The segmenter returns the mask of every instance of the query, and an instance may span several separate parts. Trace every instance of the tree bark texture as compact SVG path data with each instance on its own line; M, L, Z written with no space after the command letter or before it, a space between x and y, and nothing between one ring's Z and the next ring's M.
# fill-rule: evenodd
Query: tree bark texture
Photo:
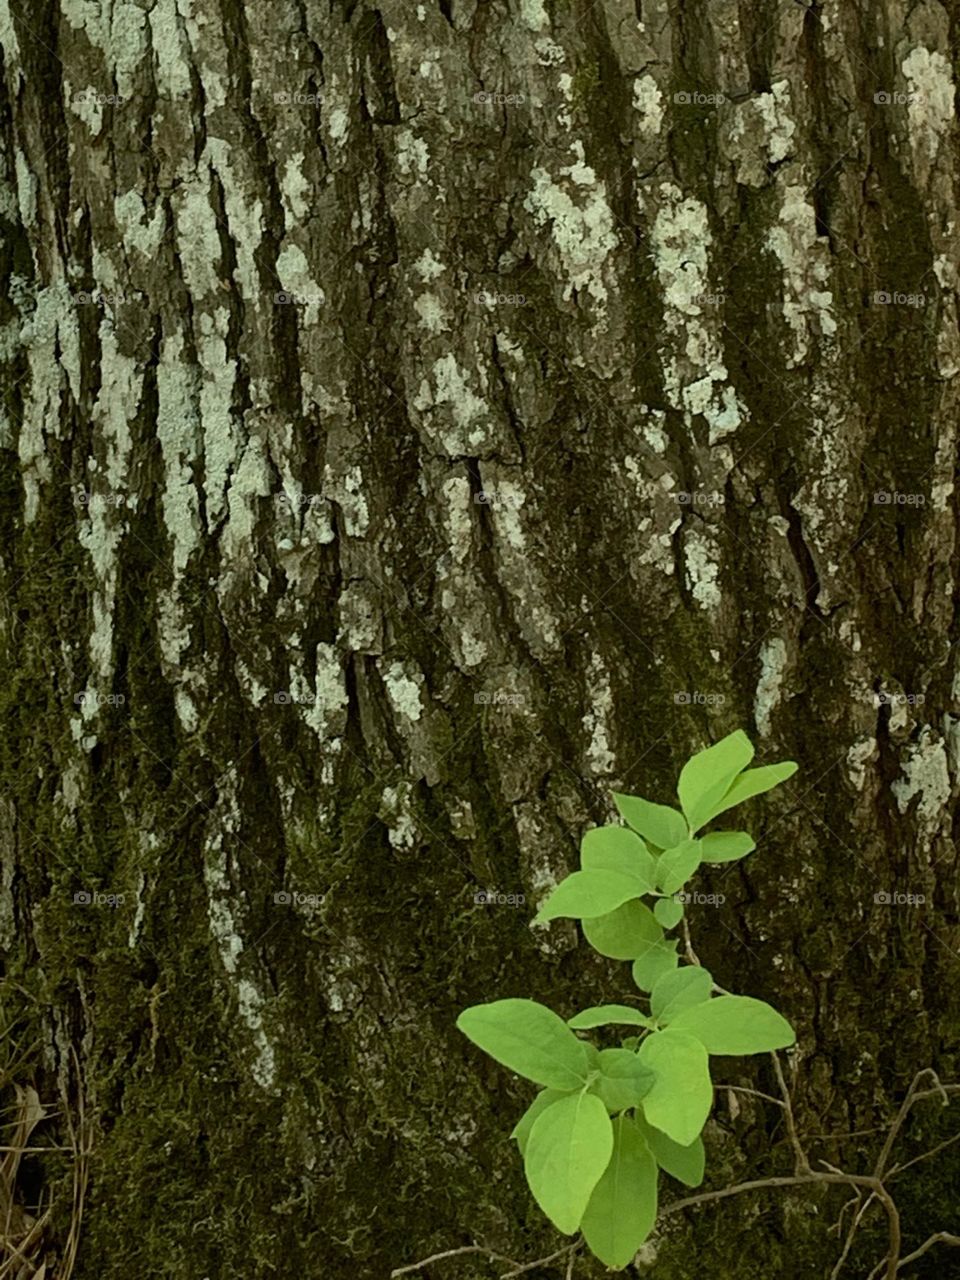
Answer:
M723 986L771 1000L799 1029L794 1082L801 1131L835 1135L882 1126L916 1069L958 1074L960 894L954 832L960 748L956 467L960 386L957 68L960 13L932 0L33 0L0 0L2 181L2 836L0 907L4 1018L29 1050L20 1077L84 1105L95 1135L76 1280L297 1276L356 1280L471 1241L529 1259L562 1243L531 1202L508 1132L532 1095L455 1032L457 1011L480 1000L528 994L563 1013L628 994L629 969L590 953L572 923L530 930L535 905L575 865L581 832L612 817L611 789L666 801L686 755L740 726L758 743L758 760L798 759L798 778L748 812L760 850L742 864L703 873L696 888L724 900L689 909L697 952ZM667 1219L635 1269L663 1280L829 1276L841 1191L745 1197ZM790 1170L777 1108L722 1090L707 1132L709 1184ZM901 1182L906 1246L956 1222L957 1157L948 1150ZM51 1259L69 1220L68 1158L33 1161L34 1194L57 1193ZM848 1274L865 1276L884 1249L882 1214L869 1217ZM874 1137L820 1142L821 1158L863 1171ZM428 1268L427 1280L486 1280L497 1267L473 1256ZM764 1061L729 1059L724 1080L772 1092ZM936 1142L953 1131L930 1104L910 1132ZM909 1276L952 1274L935 1250Z

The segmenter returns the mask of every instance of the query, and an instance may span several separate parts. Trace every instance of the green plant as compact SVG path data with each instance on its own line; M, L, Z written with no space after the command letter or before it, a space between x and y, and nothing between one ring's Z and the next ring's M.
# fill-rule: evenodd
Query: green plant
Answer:
M530 1189L543 1212L566 1235L581 1231L590 1250L609 1267L623 1269L631 1261L656 1222L660 1169L692 1188L702 1183L705 1153L700 1135L712 1105L710 1055L744 1055L784 1049L796 1040L789 1022L762 1000L727 993L696 963L680 965L677 938L667 936L684 918L683 888L701 865L731 862L752 853L756 842L744 831L701 831L723 813L789 778L798 768L792 761L749 769L755 748L739 730L688 760L678 781L679 810L634 796L613 795L626 826L612 825L587 831L581 845L581 868L562 881L539 910L535 924L566 916L579 919L587 941L604 957L631 961L634 984L649 997L649 1012L619 1004L590 1007L565 1021L547 1007L529 999L504 999L464 1009L457 1021L459 1030L500 1064L544 1087L514 1128ZM633 1029L618 1047L599 1049L577 1033L615 1024Z

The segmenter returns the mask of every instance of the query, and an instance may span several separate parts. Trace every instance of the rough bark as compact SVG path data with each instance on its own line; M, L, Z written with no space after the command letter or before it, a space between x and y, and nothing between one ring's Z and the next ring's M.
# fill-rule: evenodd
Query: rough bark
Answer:
M759 853L700 882L725 903L693 912L698 951L722 984L772 1000L800 1029L796 1092L805 1133L847 1132L881 1125L916 1068L957 1071L960 917L953 821L960 759L956 474L958 406L956 9L900 0L596 0L250 0L0 0L3 261L2 614L4 836L0 902L5 1015L39 1043L28 1069L44 1098L69 1077L97 1131L76 1280L296 1275L352 1280L473 1240L532 1259L557 1241L530 1201L505 1135L530 1096L454 1032L456 1011L482 998L527 993L565 1012L627 991L628 969L589 954L572 927L528 928L536 901L573 866L582 829L609 818L615 787L664 800L687 753L742 725L768 758L797 758L802 774L749 814ZM827 1232L844 1198L832 1191L741 1200L670 1219L647 1253L657 1278L827 1276L839 1246ZM789 1166L775 1110L721 1096L707 1139L715 1183ZM903 1183L906 1245L950 1227L958 1165L949 1151ZM830 1162L862 1163L874 1148L869 1137L819 1147ZM427 1280L495 1275L472 1258L432 1269ZM33 1164L36 1188L63 1189L68 1160ZM770 1089L764 1065L731 1061L729 1081ZM849 1273L865 1275L883 1247L879 1219ZM484 888L526 896L523 907L474 905ZM117 907L74 902L81 892L124 895ZM930 1109L921 1127L932 1142L949 1133ZM923 904L878 904L877 893L923 895ZM935 1250L910 1275L944 1273Z

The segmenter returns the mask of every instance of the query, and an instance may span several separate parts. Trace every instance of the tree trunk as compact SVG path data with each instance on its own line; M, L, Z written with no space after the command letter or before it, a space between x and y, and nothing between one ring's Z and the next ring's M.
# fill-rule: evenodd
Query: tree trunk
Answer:
M765 759L796 758L799 776L747 814L758 852L697 882L723 902L690 909L696 949L722 985L772 1001L799 1029L794 1082L802 1132L840 1135L885 1124L915 1070L957 1071L960 907L952 821L960 760L960 664L957 651L958 159L954 87L960 17L935 0L672 0L112 0L0 0L3 164L3 851L0 903L8 1077L83 1111L93 1144L75 1280L297 1276L357 1280L472 1241L529 1260L562 1244L529 1198L509 1131L532 1094L458 1035L457 1011L483 999L529 994L563 1013L629 993L629 969L590 953L570 923L530 930L536 903L575 863L582 830L612 817L611 789L667 800L686 755L740 725ZM830 1275L842 1190L750 1195L667 1219L637 1266L663 1280ZM707 1132L709 1185L791 1169L777 1108L722 1090ZM949 1149L899 1184L907 1251L950 1220L960 1167ZM27 1161L25 1203L55 1196L45 1247L53 1266L70 1227L70 1156ZM813 1143L818 1158L869 1173L876 1137ZM884 1215L870 1211L848 1272L864 1277L883 1252ZM473 1255L427 1269L426 1280L487 1280L498 1267ZM725 1080L770 1093L775 1083L764 1059L727 1059ZM953 1132L928 1102L906 1142ZM930 1251L909 1275L943 1275L944 1252Z

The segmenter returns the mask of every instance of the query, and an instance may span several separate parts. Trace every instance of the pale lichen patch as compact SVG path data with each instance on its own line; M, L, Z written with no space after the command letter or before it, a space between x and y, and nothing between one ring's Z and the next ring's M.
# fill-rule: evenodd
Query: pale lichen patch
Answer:
M414 264L414 269L425 283L433 281L447 269L435 256L430 248L425 248L420 257Z
M943 138L952 126L955 116L955 88L951 64L942 53L918 45L902 62L901 68L909 86L908 117L910 136L916 153L924 169L935 159Z
M610 776L616 767L616 758L611 746L614 698L609 674L600 656L594 652L591 656L587 674L586 698L589 706L582 718L582 726L591 735L586 752L588 766L593 776Z
M773 637L764 642L760 655L761 671L755 697L754 717L761 736L769 735L771 728L771 717L780 700L788 653L786 644L781 637Z
M905 813L914 799L918 797L917 814L918 822L928 836L936 829L944 815L945 806L951 794L947 755L944 742L928 725L924 727L917 742L908 745L906 758L901 764L902 776L893 782L892 789L900 814Z
M857 791L861 791L865 784L867 766L878 758L878 748L876 738L871 735L854 744L847 752L846 757L848 773L852 784Z
M648 139L658 136L661 130L665 111L662 92L656 80L648 74L634 78L633 91L633 106L639 117L637 124L638 131L643 138Z
M138 191L132 190L114 198L114 215L125 246L129 251L136 250L146 258L152 259L158 251L164 232L164 210L161 201L155 205L152 217L148 220L142 195Z
M410 664L394 661L389 664L380 664L381 674L388 696L395 712L414 722L420 719L423 709L423 703L421 690L424 682L422 674Z
M569 300L574 291L587 291L603 311L608 295L605 274L608 259L618 245L612 212L607 201L605 184L597 179L593 170L585 164L582 143L574 144L577 159L574 164L561 168L559 177L568 183L557 182L545 169L538 167L533 170L533 188L525 198L524 208L532 214L538 227L549 225L567 280L563 296ZM570 183L579 190L577 202L566 188Z
M728 377L719 336L720 320L717 294L709 284L709 260L712 240L706 205L692 197L684 197L676 186L666 182L659 187L660 206L655 216L651 239L653 261L663 292L664 331L667 341L661 352L665 389L671 403L688 417L703 416L709 425L709 442L714 445L739 428L746 415L732 387L723 385Z
M828 338L836 332L836 322L832 313L833 293L822 288L829 278L829 251L827 238L818 236L815 211L804 186L793 184L786 186L783 193L778 222L768 233L767 246L775 255L781 264L784 280L783 315L794 337L793 351L786 361L791 368L803 361L808 354L810 319L816 320L821 335Z
M690 529L684 543L684 558L686 582L696 603L704 610L714 610L720 607L722 598L719 582L719 549L714 538L698 529Z

